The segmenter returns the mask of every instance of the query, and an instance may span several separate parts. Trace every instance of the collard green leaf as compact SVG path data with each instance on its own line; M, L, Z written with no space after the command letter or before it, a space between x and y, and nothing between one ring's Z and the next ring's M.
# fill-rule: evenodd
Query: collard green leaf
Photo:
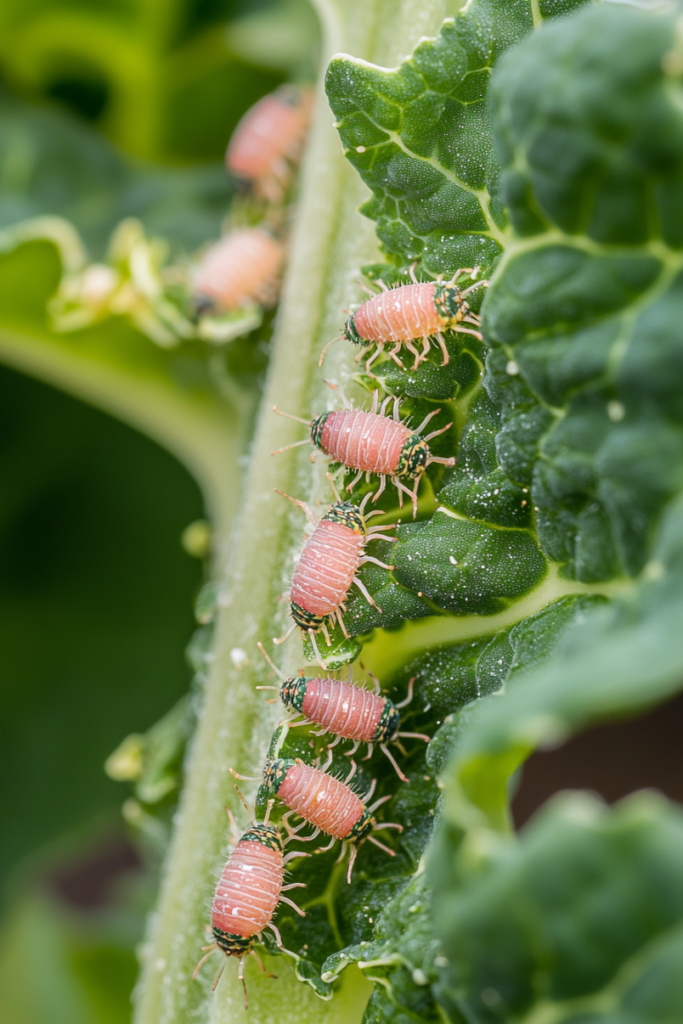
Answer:
M389 257L420 262L431 274L451 274L460 266L489 266L497 260L504 245L507 216L496 194L498 165L486 92L492 67L501 54L531 31L536 18L561 15L580 5L581 0L545 3L534 15L534 4L525 0L474 0L460 16L446 21L437 39L425 40L393 71L344 57L336 57L328 67L326 87L347 156L374 194L362 211L378 223L378 235Z
M556 798L523 832L519 842L493 848L474 866L465 859L459 866L458 883L441 847L432 872L440 895L434 902L435 919L449 966L444 972L441 996L446 1005L456 1006L466 1019L489 1023L516 1020L535 1011L545 1019L574 1023L673 1020L680 1011L680 983L671 971L672 960L680 952L683 930L683 818L680 809L650 793L626 799L611 812L589 795L575 794Z

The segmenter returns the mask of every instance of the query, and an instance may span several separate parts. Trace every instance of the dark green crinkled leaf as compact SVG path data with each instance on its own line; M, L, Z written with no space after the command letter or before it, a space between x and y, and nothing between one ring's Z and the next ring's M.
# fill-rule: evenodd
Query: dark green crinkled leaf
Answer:
M458 266L489 266L497 260L503 246L506 214L496 195L498 168L487 96L491 68L500 55L533 28L533 5L527 0L475 0L462 15L446 21L437 39L424 41L395 71L337 56L328 67L326 86L330 104L338 120L341 139L348 157L375 195L363 208L364 213L378 222L378 235L389 257L420 261L429 272L452 274ZM581 5L581 0L542 3L541 17L561 15Z

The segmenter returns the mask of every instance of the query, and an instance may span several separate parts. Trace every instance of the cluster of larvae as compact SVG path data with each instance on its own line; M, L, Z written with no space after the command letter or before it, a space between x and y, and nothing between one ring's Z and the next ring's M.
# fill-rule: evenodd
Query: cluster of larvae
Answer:
M359 847L366 839L393 857L394 852L373 835L381 829L403 829L398 823L376 823L373 813L390 795L369 804L377 780L362 797L349 786L357 768L354 760L344 781L329 774L333 747L344 738L355 742L348 754L352 758L361 743L368 744L368 758L377 743L404 783L408 781L388 747L404 738L429 741L429 736L400 731L400 711L412 698L414 680L410 680L407 699L397 706L382 695L376 678L374 693L337 678L305 675L285 679L259 643L260 650L282 682L278 692L284 706L302 716L287 723L291 726L313 724L335 736L324 767L289 758L269 759L263 770L263 783L270 796L264 822L253 824L238 840L222 872L214 898L211 921L214 939L196 970L217 950L239 959L238 976L244 985L244 959L249 954L265 969L253 947L266 927L272 930L279 948L285 950L273 917L280 901L289 904L302 916L306 914L282 893L303 883L284 884L286 863L295 857L310 856L302 851L285 852L289 841L311 842L322 832L331 838L326 850L341 841L340 861L349 849L348 882ZM392 415L386 415L391 396L380 405L375 389L371 411L353 409L339 388L346 408L325 413L309 421L290 416L309 427L310 436L273 454L310 442L345 470L357 471L346 491L351 492L363 474L379 476L379 488L357 505L342 499L328 473L335 501L319 521L305 502L283 495L302 509L314 528L296 565L289 597L293 624L280 643L298 626L309 638L320 667L328 669L315 639L320 632L330 646L329 628L338 623L348 639L343 617L350 588L355 584L373 607L378 607L356 572L368 561L390 570L394 568L364 551L372 540L397 541L385 534L392 526L368 526L368 520L381 511L365 512L368 499L377 500L390 479L398 491L400 505L407 494L416 517L418 485L427 466L435 461L451 467L456 460L432 456L427 443L452 425L422 436L422 431L439 410L433 410L415 430L400 420L400 401L394 398ZM404 368L397 356L403 346L414 355L414 371L426 357L435 338L447 365L449 357L442 331L455 330L480 336L478 318L468 309L467 293L488 283L482 280L461 291L456 282L464 272L476 277L474 269L459 270L449 282L418 282L411 267L412 284L390 289L380 282L381 289L349 316L342 337L362 347L357 360L375 346L365 365L366 373L388 345L388 355ZM249 148L238 133L228 152L228 167L244 177L251 178ZM235 267L224 272L234 287L242 287L240 274L246 274L251 252L234 237L218 245L235 245ZM274 175L272 163L258 186L270 200L281 194L284 160ZM281 820L286 836L268 820L277 797L289 808ZM263 134L267 134L267 120L274 111L274 96L262 101ZM208 259L202 294L218 294L209 283L211 263ZM264 256L253 258L264 272L271 264L264 248ZM245 120L245 129L258 110L258 104ZM299 834L308 824L314 828L308 836ZM291 823L292 815L302 820L295 828Z
M250 210L266 211L258 225L234 227L206 251L194 274L192 285L193 303L197 315L230 313L249 306L271 307L276 303L285 256L282 211L305 142L312 106L311 89L285 85L259 101L246 113L235 129L226 153L226 168L238 191L255 201Z

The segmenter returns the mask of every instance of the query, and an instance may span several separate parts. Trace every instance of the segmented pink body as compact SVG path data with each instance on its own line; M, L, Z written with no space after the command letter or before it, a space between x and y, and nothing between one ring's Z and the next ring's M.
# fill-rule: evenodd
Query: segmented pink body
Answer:
M293 577L290 600L309 612L321 616L329 615L342 605L352 584L364 548L365 536L339 523L323 519L318 524L303 549Z
M283 853L259 842L240 840L225 865L213 901L211 923L213 927L232 934L247 937L258 934L271 921L279 900L284 878Z
M362 304L353 316L354 327L360 337L369 341L391 342L408 341L432 335L448 326L435 305L435 283L427 283L405 285L377 294Z
M307 719L320 725L326 730L342 737L363 742L373 742L376 737L377 727L386 705L385 699L345 681L328 678L307 679L301 711Z
M290 87L283 87L258 101L241 119L234 132L226 153L226 167L232 175L255 183L274 174L280 178L286 171L286 161L297 157L307 131L311 107L310 90L299 91Z
M321 431L321 446L323 451L335 460L352 469L393 476L398 470L401 452L406 441L413 434L404 424L379 414L358 410L346 410L329 413Z
M286 805L322 831L338 839L344 839L365 812L365 806L358 796L345 784L322 771L309 765L297 763L289 769L278 790L278 795Z
M266 305L271 304L277 297L278 280L284 259L284 252L281 245L269 235L259 229L245 229L232 232L224 237L207 251L202 261L194 283L195 294L207 296L222 310L227 312L255 302Z

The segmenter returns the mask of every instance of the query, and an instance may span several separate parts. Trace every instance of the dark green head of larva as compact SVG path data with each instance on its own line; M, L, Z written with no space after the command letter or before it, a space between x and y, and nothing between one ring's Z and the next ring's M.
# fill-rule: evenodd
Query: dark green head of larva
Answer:
M261 823L257 823L249 828L241 837L240 841L249 841L256 842L271 849L281 853L283 852L283 845L279 829L274 825Z
M321 521L334 522L344 526L356 533L366 535L366 527L365 520L358 507L350 502L341 501L334 503L323 517Z
M376 824L376 821L367 808L366 808L352 827L348 834L343 837L342 841L357 846L361 844L373 830Z
M288 772L296 763L295 759L287 758L280 758L267 761L264 767L263 774L263 783L265 788L269 794L276 795Z
M343 335L344 339L358 345L367 345L368 341L360 336L356 328L354 315L352 313L347 320L344 328Z
M298 676L284 680L281 687L280 694L281 700L285 707L293 709L297 711L301 711L306 690L306 685L309 677Z
M291 615L296 625L303 630L317 632L326 620L327 616L311 612L304 608L295 601L291 601L290 604Z
M417 434L413 434L406 440L400 453L396 476L405 479L414 480L425 470L429 454L429 449L426 441Z
M219 928L214 926L212 930L217 946L228 956L232 956L241 957L248 953L254 945L256 936L243 936L223 931Z
M329 410L321 414L312 421L311 426L311 439L314 445L323 451L322 437L324 426L330 414Z
M373 738L373 742L390 742L395 738L400 726L400 716L399 712L391 701L387 699L379 721L377 725L375 734Z
M438 284L435 286L434 301L437 310L442 318L450 324L458 322L466 315L469 310L468 304L462 297L461 290L455 286L449 285Z

